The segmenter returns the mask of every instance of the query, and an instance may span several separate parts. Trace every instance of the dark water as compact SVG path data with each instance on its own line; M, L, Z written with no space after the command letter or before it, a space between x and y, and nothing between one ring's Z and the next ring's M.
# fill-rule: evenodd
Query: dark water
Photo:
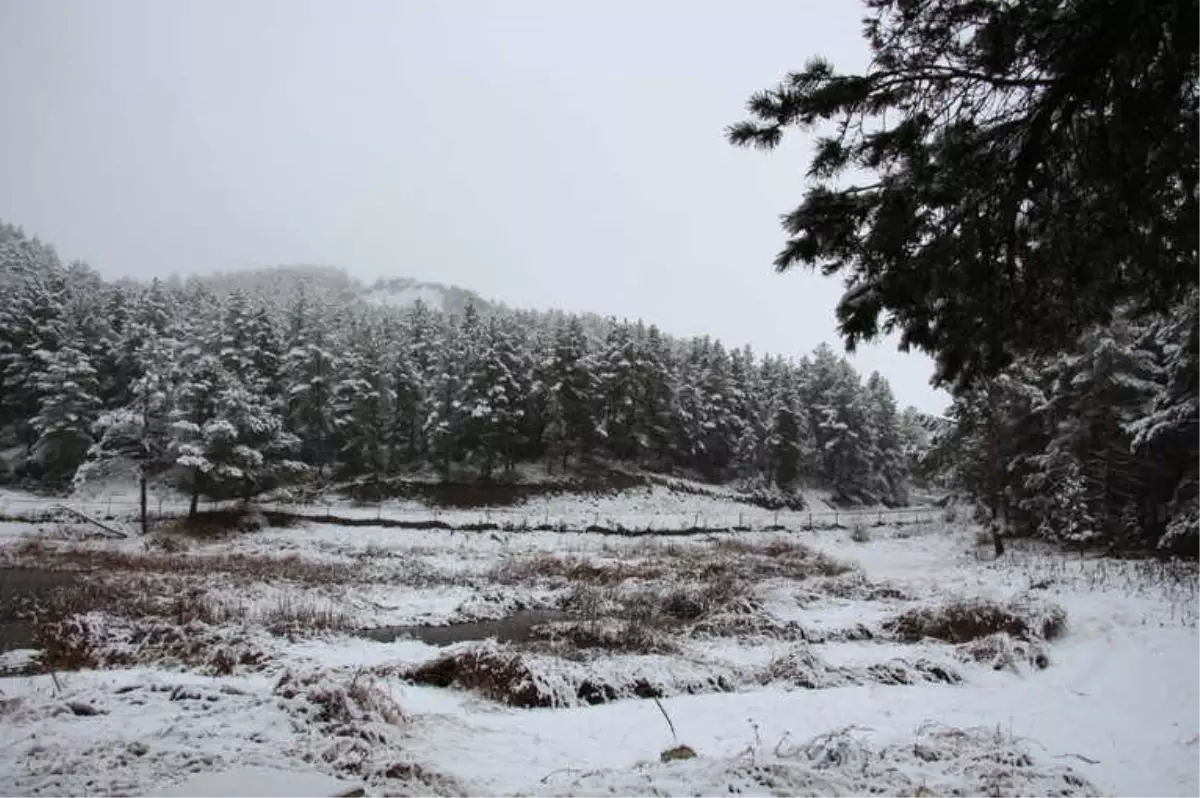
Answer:
M502 619L436 626L403 626L383 627L361 630L360 634L364 637L381 642L392 642L399 639L415 639L430 645L443 646L461 642L494 638L499 642L522 642L531 639L534 628L552 622L567 620L569 615L561 610L520 610Z
M20 617L22 608L28 606L30 598L47 596L58 588L68 587L75 583L79 575L68 572L27 568L0 568L0 652L32 647L34 626L31 620Z

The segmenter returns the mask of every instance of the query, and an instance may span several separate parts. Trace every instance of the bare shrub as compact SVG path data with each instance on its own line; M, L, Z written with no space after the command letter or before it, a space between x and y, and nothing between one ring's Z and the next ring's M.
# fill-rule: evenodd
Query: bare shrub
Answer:
M1066 631L1066 611L1058 605L1040 602L1027 597L1021 597L1004 604L985 599L956 599L938 606L924 606L908 610L886 623L885 629L905 641L918 641L925 638L933 638L953 643L964 643L1001 632L1019 640L1054 640Z
M82 614L40 619L35 628L33 646L41 650L37 662L42 672L71 671L95 668L99 665L98 647L99 643L94 621Z
M863 544L870 542L872 538L871 530L863 524L859 523L854 525L851 529L850 538L853 542Z

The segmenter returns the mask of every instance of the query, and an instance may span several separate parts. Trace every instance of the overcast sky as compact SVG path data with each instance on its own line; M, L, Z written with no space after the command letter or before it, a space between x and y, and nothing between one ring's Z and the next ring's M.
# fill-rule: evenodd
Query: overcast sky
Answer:
M732 345L800 356L825 339L839 348L833 314L841 282L802 271L776 276L770 262L784 240L777 218L801 199L807 144L799 133L774 154L734 149L724 141L723 127L742 118L745 99L820 53L849 68L865 62L859 2L806 0L591 2L543 0L381 1L219 0L0 0L0 216L55 244L63 257L85 259L107 276L161 276L281 263L321 263L342 266L363 279L406 276L458 285L513 306L587 311L647 320L676 335L709 333ZM928 386L931 361L883 341L853 358L863 375L876 368L890 380L900 403L939 413L948 399Z

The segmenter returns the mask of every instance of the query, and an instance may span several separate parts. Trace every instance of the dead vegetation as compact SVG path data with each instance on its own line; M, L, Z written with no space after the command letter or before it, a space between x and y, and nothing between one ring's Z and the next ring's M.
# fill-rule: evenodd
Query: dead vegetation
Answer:
M629 581L748 581L778 577L799 580L840 575L854 571L853 566L831 558L798 542L775 538L760 540L729 536L714 537L710 546L664 544L658 541L626 547L618 560L595 561L547 553L508 559L488 572L488 579L507 585L544 581L553 584L612 586Z
M643 653L670 654L678 652L678 646L671 637L658 629L631 621L595 619L587 621L565 621L543 624L535 627L531 632L531 645L536 649L568 658L581 658L586 652L603 651L618 653Z
M359 727L371 723L380 723L397 726L405 722L405 715L393 697L375 677L361 669L347 679L334 677L324 672L302 673L286 671L275 685L274 694L279 697L284 708L304 717L310 722L330 726L335 731L362 731Z
M733 636L753 631L777 635L795 631L773 620L752 593L748 583L723 576L709 581L663 587L640 582L600 587L585 584L577 586L567 594L562 607L575 620L549 628L539 635L544 639L574 641L578 647L642 653L666 653L676 648L669 638L675 635L691 633L719 636Z
M962 676L951 666L922 658L911 660L897 658L865 666L837 666L827 663L809 645L799 645L774 660L759 674L758 681L764 685L782 683L804 689L821 689L861 684L906 685L922 683L957 684L962 682Z
M119 667L135 664L177 664L224 676L239 669L259 669L267 659L261 643L248 642L262 635L251 630L261 623L269 633L296 637L350 630L354 625L352 618L333 604L282 592L260 617L246 605L169 578L156 580L153 585L129 581L81 577L32 600L26 610L33 627L33 647L40 649L39 666L46 672L102 667Z
M33 567L103 573L164 574L180 576L210 576L217 573L230 577L241 583L283 581L311 585L343 584L363 581L364 573L350 564L312 561L296 555L275 556L242 554L204 554L158 551L136 551L80 545L49 546L39 541L25 543L12 550L21 564Z
M1008 670L1019 674L1022 667L1031 667L1038 670L1046 669L1050 664L1048 656L1041 645L1034 641L1018 640L1001 631L960 645L957 650L957 655L960 661L986 665L995 670Z
M445 688L453 687L473 692L491 700L519 708L547 707L556 705L553 696L539 686L535 677L519 654L497 648L474 648L446 655L408 670L403 676L416 684Z
M914 642L929 638L957 644L965 643L999 633L1021 641L1054 640L1065 633L1067 621L1065 610L1058 605L1023 596L1003 604L991 600L978 598L952 600L938 606L923 606L909 609L887 623L885 629L902 641Z
M37 626L35 644L40 650L37 662L40 671L48 673L96 668L128 667L138 665L177 666L212 675L225 676L242 670L259 671L270 659L249 630L232 626L211 626L199 621L179 625L160 619L145 620L134 625L92 614L79 614L45 621Z
M786 736L771 747L758 740L738 756L650 762L622 771L566 772L563 780L550 785L544 794L555 795L625 794L650 795L675 794L682 779L698 794L721 795L883 795L938 796L965 795L1010 796L1032 795L1095 796L1102 793L1069 765L1039 759L1040 752L1025 740L994 728L961 729L931 724L918 729L915 740L880 746L855 726L837 729L801 742L791 742Z
M286 593L280 595L274 604L266 610L261 620L271 634L297 636L328 632L345 632L353 630L356 626L353 618L346 612L331 601L320 602L313 599L298 597Z
M637 667L620 667L606 674L593 661L580 663L561 658L518 651L494 644L482 644L453 651L424 664L400 671L398 676L417 684L470 691L490 700L518 708L555 708L601 704L628 698L657 698L674 695L733 691L738 680L733 674L716 669L677 668L668 673L659 666L652 672L640 672Z
M310 738L315 746L304 758L340 774L367 779L370 783L395 789L395 781L423 783L414 764L396 761L396 752L402 748L402 727L408 722L404 712L385 685L368 672L360 669L352 674L321 671L305 672L286 671L277 682L273 691L282 709L297 719L299 723L313 727L317 734ZM418 792L441 792L442 782L431 782Z

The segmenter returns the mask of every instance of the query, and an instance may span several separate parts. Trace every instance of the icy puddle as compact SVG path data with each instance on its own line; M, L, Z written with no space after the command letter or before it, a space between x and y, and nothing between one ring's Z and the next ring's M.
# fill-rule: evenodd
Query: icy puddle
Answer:
M78 579L78 575L72 572L30 568L0 568L0 653L28 648L33 644L34 624L28 617L22 617L21 607L31 599L45 597L57 589L72 586Z

